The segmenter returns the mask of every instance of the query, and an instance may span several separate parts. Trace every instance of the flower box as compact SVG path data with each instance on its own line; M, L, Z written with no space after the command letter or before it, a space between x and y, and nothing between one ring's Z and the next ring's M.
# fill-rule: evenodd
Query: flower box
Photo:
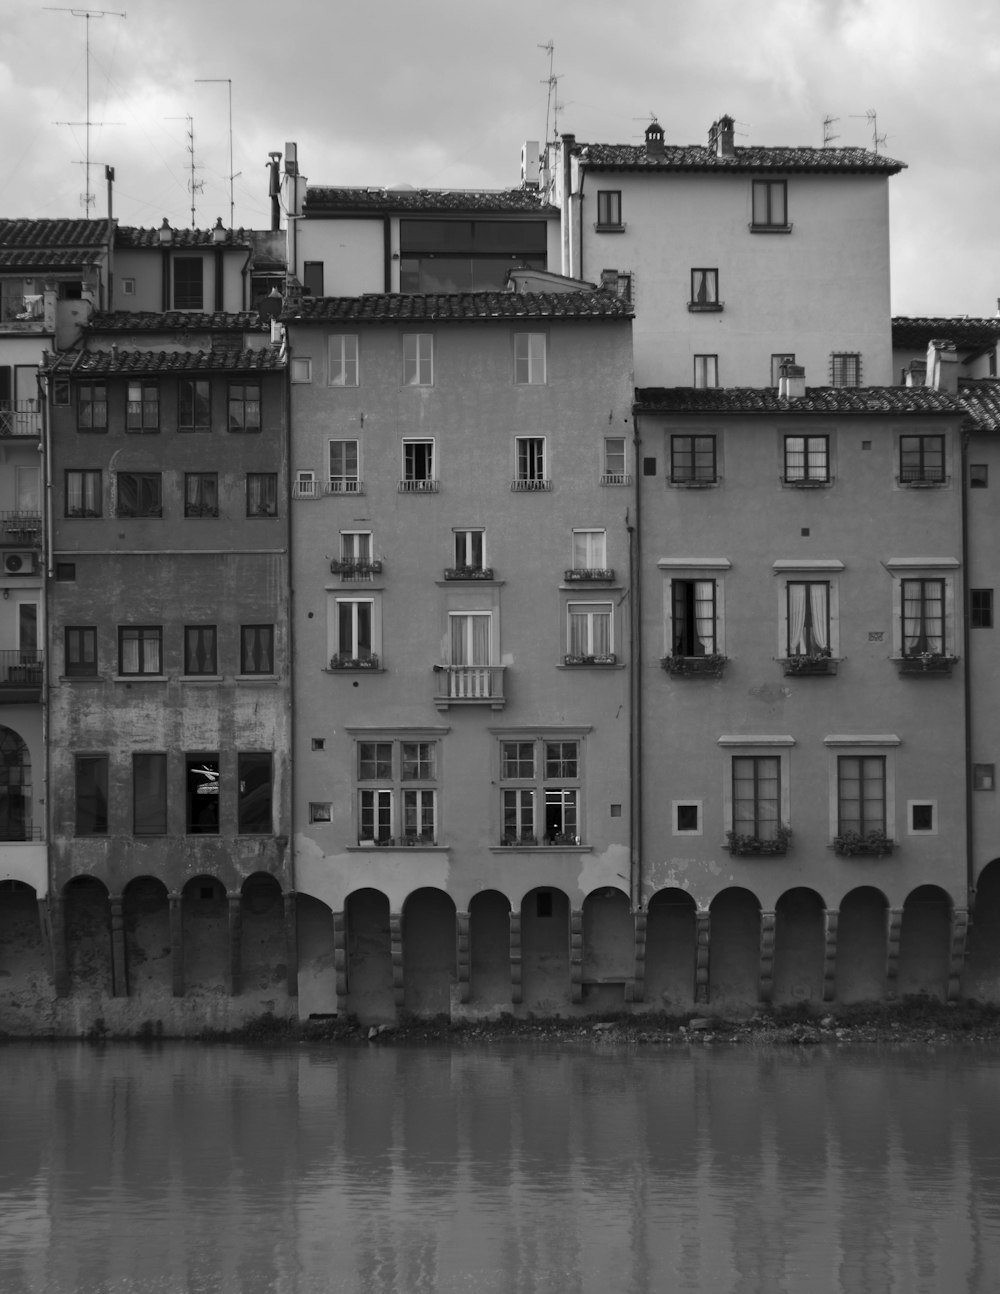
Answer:
M559 832L550 837L546 837L544 843L548 846L577 846L579 843L579 837L574 834L563 832Z
M505 833L500 842L501 846L508 847L533 847L538 845L538 840L534 835L524 834L519 836L515 833Z
M564 570L565 582L612 582L616 576L613 568L573 568Z
M363 669L376 670L380 668L379 659L375 654L364 658L353 657L343 653L337 653L330 659L330 669Z
M898 660L900 676L949 676L958 658L954 656L932 652L920 652L903 657Z
M792 833L791 829L783 824L777 827L774 839L762 838L748 834L738 833L731 830L726 833L729 851L733 855L774 856L786 855Z
M702 678L707 677L717 678L722 676L727 659L724 655L714 653L709 655L692 657L673 655L669 655L661 659L662 668L673 676Z
M361 561L333 559L330 564L330 570L332 574L340 575L345 578L365 578L377 574L382 574L382 560L375 560L367 562Z
M609 653L593 655L580 655L571 653L564 656L564 665L569 666L608 666L617 664L617 657L615 653Z
M834 851L838 856L845 857L863 856L880 858L892 853L896 843L879 830L873 830L863 834L855 831L846 831L834 837L833 844Z
M401 838L401 842L404 846L413 847L422 845L427 846L432 846L436 843L433 835L429 833L408 833Z
M493 580L493 568L463 566L463 567L446 568L444 572L444 579L457 581L464 580Z
M803 675L836 675L838 662L828 654L815 654L813 655L796 655L787 657L782 660L783 671L786 676Z

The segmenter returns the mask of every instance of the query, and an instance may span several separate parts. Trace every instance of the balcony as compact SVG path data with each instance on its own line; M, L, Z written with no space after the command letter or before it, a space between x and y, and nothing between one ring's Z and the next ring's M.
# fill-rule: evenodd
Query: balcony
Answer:
M399 493L410 494L416 494L437 493L439 489L439 483L437 479L426 478L414 479L404 478L399 481L397 489Z
M36 400L10 401L0 401L0 438L15 438L19 437L41 439L41 414Z
M40 701L42 680L42 655L41 651L16 650L2 650L0 654L0 704L10 704L21 701Z
M328 496L337 495L350 495L355 496L365 494L365 483L361 479L344 477L334 477L319 483L323 494ZM304 498L309 497L315 497L315 494L300 493L298 497ZM309 483L299 482L300 487L304 487Z
M512 492L539 492L550 491L552 488L552 483L550 479L532 478L516 478L511 481L510 488Z
M22 511L0 511L0 547L33 547L41 544L42 528L41 513Z
M449 666L435 665L434 669L436 689L435 696L435 705L442 710L454 705L487 705L496 710L503 709L505 704L504 685L504 666L472 665Z
M369 561L357 560L345 560L333 559L330 564L330 570L332 574L337 575L345 582L369 582L382 573L383 567L382 561L378 559Z

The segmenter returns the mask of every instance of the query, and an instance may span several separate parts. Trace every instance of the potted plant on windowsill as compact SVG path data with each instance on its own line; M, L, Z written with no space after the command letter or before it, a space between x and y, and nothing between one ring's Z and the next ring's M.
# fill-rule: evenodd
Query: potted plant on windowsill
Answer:
M752 834L740 833L730 830L726 833L729 851L733 855L778 856L786 854L792 834L791 828L784 824L778 824L774 838L763 838Z
M537 837L529 833L523 833L519 834L513 831L506 831L500 840L501 846L508 847L526 846L530 847L537 846L538 842Z
M333 559L330 564L330 570L332 574L338 574L345 578L369 576L382 573L383 565L380 559L370 561Z
M591 655L567 653L564 657L564 664L568 666L603 665L613 665L617 663L616 653L589 654Z
M899 671L901 675L920 675L924 674L939 675L951 675L953 664L957 663L958 657L940 652L926 651L908 653L899 659Z
M565 582L610 582L614 580L615 574L614 570L610 568L571 568L564 571Z
M493 580L493 569L488 567L459 566L445 569L444 574L445 580Z
M720 653L710 653L699 656L687 656L675 654L668 655L661 660L661 667L672 676L689 677L721 677L728 658Z
M892 853L896 844L882 829L873 829L862 833L852 830L845 830L833 838L834 853L842 857L864 856L880 858Z
M366 669L377 670L379 666L379 658L374 654L364 657L354 657L347 653L336 653L330 659L330 669Z
M833 660L831 652L827 649L819 651L790 655L783 659L784 674L789 675L826 675L836 673L837 662Z
M573 833L565 832L556 832L550 837L546 837L545 841L546 845L553 846L575 846L579 844L579 837Z

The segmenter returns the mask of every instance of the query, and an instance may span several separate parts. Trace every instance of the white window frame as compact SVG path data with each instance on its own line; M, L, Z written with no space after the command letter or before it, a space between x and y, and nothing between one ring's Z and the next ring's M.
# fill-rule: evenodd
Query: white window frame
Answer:
M357 837L359 845L375 845L379 842L394 842L396 831L395 799L392 788L380 787L359 786L357 794L358 814L358 833ZM372 823L372 835L365 835L365 816L370 816ZM383 824L388 827L383 835Z
M572 532L572 570L607 570L607 533L605 528L574 528Z
M359 339L356 334L331 334L328 339L328 385L336 387L357 388L360 384Z
M840 659L840 624L839 613L840 591L840 575L844 568L844 563L838 559L778 559L772 564L772 569L778 578L777 655L780 660L788 657L789 633L789 600L788 585L795 583L828 583L829 655L834 659Z
M725 828L735 832L733 790L734 758L747 757L774 757L778 758L779 780L779 797L778 826L791 826L790 805L791 796L789 751L796 744L793 736L785 734L748 735L735 734L719 736L717 743L729 756L724 760L722 796Z
M902 742L897 734L878 734L849 733L827 735L824 739L824 745L828 748L829 820L830 842L840 833L839 806L840 795L839 774L839 756L853 757L882 756L885 762L885 832L888 839L893 840L899 838L896 829L896 749Z
M682 799L671 801L671 828L673 836L681 836L690 837L703 835L704 825L703 800L697 799ZM678 813L681 808L695 808L697 815L697 827L690 829L681 828L678 824Z
M354 729L351 733L355 740L354 766L357 812L357 841L362 847L375 846L376 837L364 835L362 826L367 799L376 826L378 816L388 820L388 831L383 830L381 839L395 846L415 844L430 848L437 845L440 829L438 787L440 751L439 732L397 730L389 732ZM388 760L374 752L370 778L362 775L361 751L365 746L388 747ZM421 826L428 812L431 819L430 840L424 840ZM415 812L417 825L416 831L407 831L407 819ZM403 751L408 747L417 747L415 762L412 754L408 763Z
M291 383L312 383L312 357L300 357L292 356L289 367L290 379Z
M562 834L568 834L565 827L567 806L571 806L572 815L575 819L575 843L564 847L579 847L585 836L583 792L585 747L584 733L579 730L563 733L547 730L514 731L496 732L496 780L499 787L500 839L508 845L551 847L545 844L547 811L557 798L562 801ZM558 745L574 745L575 776L558 772L547 773L547 746ZM531 773L526 775L517 768L513 774L506 774L503 751L506 744L521 746L531 745L532 750ZM529 806L533 821L532 840L522 840L524 814ZM507 807L515 811L516 840L507 840Z
M566 653L587 656L604 655L614 655L615 649L614 603L610 601L597 602L588 600L581 600L567 602L566 639ZM582 620L585 626L585 642L581 645L583 650L575 650L573 644L573 622L574 616ZM599 635L594 634L598 617L607 619L607 646L598 648L595 644L599 639Z
M718 362L718 353L712 354L693 354L693 385L695 389L716 389L719 385Z
M341 560L345 562L362 563L370 563L372 559L372 530L340 530L341 548Z
M331 437L327 443L326 466L326 476L327 492L331 494L360 494L364 492L363 481L361 443L357 438L348 438ZM345 469L344 473L337 476L333 473L333 445L344 446L353 445L356 463L354 477L350 476Z
M464 569L481 570L487 567L486 552L485 528L479 527L453 528L454 542L454 560L456 569ZM477 546L479 550L478 560L475 552Z
M514 472L512 477L516 487L524 488L545 489L550 479L546 436L520 435L514 437ZM533 450L526 449L522 455L522 446L534 445L539 448ZM540 471L533 470L535 465L529 459L536 460L540 467ZM525 460L526 471L522 474L522 456Z
M956 613L956 580L960 562L953 558L906 558L890 557L884 564L892 578L892 657L897 660L905 657L903 629L903 581L908 580L939 580L943 582L943 653L954 657L961 653L959 619Z
M632 483L627 469L628 465L628 453L626 437L622 436L604 437L603 448L603 470L600 480L600 484L606 486L626 486ZM614 457L614 462L618 462L618 450L611 451L610 445L621 443L620 459L621 467L612 466L612 454Z
M328 656L330 660L339 656L347 660L368 659L358 651L363 645L361 641L362 622L359 609L362 603L370 609L370 629L371 644L368 653L382 665L382 629L381 598L375 590L364 594L343 593L339 588L328 596L328 632L327 636ZM351 606L350 642L341 640L340 614L342 606Z
M547 338L545 333L527 332L514 332L514 385L544 385L547 381Z
M435 437L404 437L401 444L401 473L400 477L401 487L406 491L416 492L433 488L438 482L438 468ZM410 474L407 463L407 448L422 446L430 468L426 475L420 476Z
M433 333L407 333L402 336L403 356L403 386L432 386L434 382L433 344L434 340Z
M906 816L907 834L911 836L936 836L938 832L938 803L937 799L922 798L907 801L907 811ZM930 808L932 815L932 826L928 828L918 828L913 825L913 816L915 808Z

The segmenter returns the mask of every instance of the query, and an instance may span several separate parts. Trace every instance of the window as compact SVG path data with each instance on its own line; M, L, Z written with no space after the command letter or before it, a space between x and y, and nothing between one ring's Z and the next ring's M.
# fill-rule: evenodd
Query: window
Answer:
M329 385L341 387L357 387L359 383L359 344L357 335L346 335L337 334L330 336L328 344L328 359Z
M201 379L181 379L178 388L178 430L195 432L210 431L211 427L210 381Z
M335 440L330 442L329 451L330 466L329 479L330 493L363 493L363 488L359 470L359 442L355 440Z
M108 410L106 386L104 382L81 382L77 389L77 432L106 433L108 426Z
M76 564L69 562L56 562L55 567L55 579L60 582L71 581L75 581L76 575Z
M177 310L202 310L204 305L203 278L204 263L201 257L174 257L173 262L173 281L174 285L173 308Z
M303 290L305 296L322 297L324 293L324 261L304 261L303 266Z
M696 389L714 388L718 386L718 355L695 355L693 359L694 375L693 384Z
M827 436L813 436L796 435L784 437L784 479L786 483L824 483L829 481L829 452Z
M671 654L678 657L694 657L715 655L717 651L716 632L716 580L674 579L671 583L672 629Z
M514 337L514 380L516 384L546 384L546 335L541 333L515 332Z
M993 589L971 589L970 594L970 623L972 628L993 628Z
M691 293L688 304L693 308L706 307L716 307L720 306L718 286L718 269L692 268L691 273Z
M455 552L455 567L460 570L468 570L479 571L484 569L485 561L485 530L477 529L454 530Z
M573 529L573 569L586 571L605 570L607 566L607 552L606 531L602 529Z
M833 353L830 357L830 386L835 387L857 387L861 385L861 355L857 353Z
M936 801L930 800L926 801L908 801L908 834L913 835L930 835L937 834L936 819Z
M119 675L126 676L160 675L162 671L162 626L119 626Z
M92 626L68 626L65 630L65 672L68 677L97 677L97 629Z
M264 674L271 675L275 673L274 662L274 626L269 624L257 624L255 625L242 625L240 632L240 672L244 675Z
M207 675L214 676L218 674L217 648L217 625L189 625L184 627L184 674L191 676Z
M814 657L831 655L830 618L830 587L827 581L789 581L786 586L787 606L787 637L786 652L789 657L803 656Z
M500 740L501 816L503 845L578 845L581 832L581 764L579 739L534 739Z
M604 438L603 472L599 484L606 486L630 484L630 478L626 470L626 438L617 436Z
M770 229L788 229L787 206L787 182L783 180L753 180L752 185L752 221L751 228L755 230Z
M395 740L362 740L357 742L358 780L359 844L435 844L437 837L437 793L436 788L437 742L428 740L399 739Z
M248 473L246 481L246 516L251 517L273 518L278 516L277 497L277 473Z
M215 518L219 517L218 496L218 474L214 472L190 472L184 474L184 518Z
M372 559L372 533L368 531L340 531L341 560L344 565L355 566L370 566Z
M273 830L272 795L273 769L273 758L271 752L240 752L237 758L238 785L237 802L237 830L239 834L270 834Z
M567 654L567 663L585 662L592 659L606 663L613 663L613 608L612 603L570 602L567 609L568 619Z
M795 365L795 355L792 353L775 353L771 357L770 383L771 387L778 387L782 374L781 370L786 365Z
M702 835L701 819L702 801L674 801L672 805L673 813L673 835Z
M450 659L452 666L475 667L489 666L492 656L492 615L489 611L473 612L449 612L450 638Z
M332 806L331 802L309 802L309 823L317 823L321 822L328 823L332 821Z
M601 286L603 290L610 292L619 298L628 302L632 302L632 272L623 271L613 268L607 268L601 270Z
M622 228L622 202L621 191L599 190L597 194L597 229Z
M261 429L261 389L259 383L230 384L228 391L228 428L230 432L241 433L258 433Z
M928 484L940 484L945 482L944 435L901 435L899 439L900 465L899 480L901 484L923 483Z
M126 430L130 432L155 432L159 430L159 393L158 384L154 381L130 381L127 387L126 420Z
M165 835L167 831L167 756L162 753L135 753L132 758L133 780L133 834L138 836Z
M927 653L938 655L945 652L944 590L945 584L943 579L902 579L902 647L904 657L918 656Z
M290 363L290 380L294 383L310 383L312 379L312 359L308 357L292 357Z
M973 790L991 791L995 790L995 763L975 763L973 767Z
M335 603L334 641L331 665L335 667L358 662L375 662L377 658L374 648L374 598L336 598Z
M863 837L874 831L886 833L886 756L852 756L838 756L837 763L837 799L838 807L837 836L852 832Z
M108 755L76 755L75 760L75 836L106 835L108 830Z
M100 517L102 513L102 474L100 470L82 469L74 469L65 471L65 517Z
M780 758L776 756L758 756L733 756L732 761L732 831L736 836L746 835L760 841L777 841L781 817Z
M292 498L297 499L313 499L317 497L317 484L315 474L312 470L300 470L295 473L292 489Z
M120 517L162 517L162 478L160 473L119 472L116 477L117 493L117 502L116 515Z
M716 435L671 435L670 448L670 481L676 484L710 484L717 482Z
M219 834L219 812L220 766L218 753L186 755L186 834Z
M969 464L969 483L971 488L988 488L988 464Z
M399 488L401 492L425 492L435 490L438 484L435 478L434 440L403 440L402 449L402 476Z
M121 280L122 292L123 296L134 296L136 293L136 279L133 277L126 277Z
M403 334L403 384L411 386L433 385L433 338L431 334Z
M515 437L515 476L511 487L516 490L548 490L552 484L546 477L545 437Z

